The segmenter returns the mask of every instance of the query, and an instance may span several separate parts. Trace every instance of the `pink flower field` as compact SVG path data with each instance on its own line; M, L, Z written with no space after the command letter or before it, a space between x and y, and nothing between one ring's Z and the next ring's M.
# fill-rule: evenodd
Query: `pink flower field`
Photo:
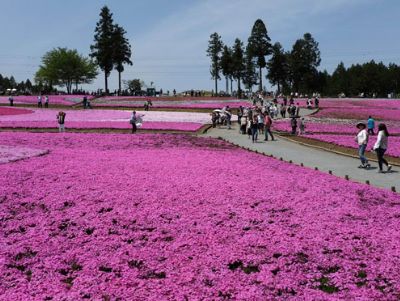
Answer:
M60 105L71 106L76 104L82 101L84 96L85 95L48 95L49 97L49 102L50 106L53 104ZM16 104L37 104L37 96L13 96L15 105ZM0 97L0 104L9 104L8 96L2 96L4 97ZM89 95L85 96L89 99L93 99L93 96ZM43 105L44 103L44 96L46 95L43 95L42 99Z
M131 111L115 110L66 110L66 128L75 129L130 129L129 119L131 115ZM177 112L169 112L149 111L137 113L144 116L143 118L144 122L141 129L154 130L197 131L205 124L210 122L210 115L205 113ZM59 110L45 109L33 109L30 114L19 114L0 116L0 128L26 128L30 129L41 128L57 128L56 116ZM16 111L20 110L24 113L24 109L12 109Z
M13 115L15 115L30 114L34 112L32 110L24 109L9 107L0 107L0 116Z
M306 137L321 141L330 143L335 144L341 146L353 148L358 148L357 144L354 140L356 135L351 136L347 135L313 134L311 135L306 135ZM396 136L390 136L389 139L389 145L386 154L395 157L400 157L400 137ZM374 145L376 141L376 136L372 136L369 140L369 144L368 150L371 150Z
M0 300L291 300L398 300L400 296L400 195L391 192L344 180L233 147L218 140L180 135L142 134L135 135L67 134L38 134L1 132L0 137L1 145L49 150L49 155L3 164L0 170L0 208L1 232L0 265L1 271ZM258 185L261 176L269 180L267 185Z
M311 134L322 134L320 133L332 134L347 135L352 134L356 135L357 131L356 127L357 121L351 120L347 122L342 121L331 121L319 120L315 119L311 120L305 119L306 133ZM275 121L273 124L273 129L278 131L287 132L291 132L290 120L283 120L279 121ZM398 123L389 122L387 123L390 133L396 135L400 135L400 124ZM376 125L375 131L377 131L377 123Z
M224 100L219 99L185 98L170 99L158 98L148 98L151 99L153 104L152 108L177 109L218 109L226 106L230 106L232 108L239 108L239 106L248 106L251 104L247 101L241 100L228 99ZM110 107L143 107L145 102L147 98L122 98L124 97L111 98L107 97L107 98L96 99L93 103L92 102L93 106Z
M318 112L313 117L326 118L353 119L364 120L368 119L368 116L372 116L378 120L385 120L400 121L400 109L394 109L372 108L348 107L343 107L339 108L323 108Z

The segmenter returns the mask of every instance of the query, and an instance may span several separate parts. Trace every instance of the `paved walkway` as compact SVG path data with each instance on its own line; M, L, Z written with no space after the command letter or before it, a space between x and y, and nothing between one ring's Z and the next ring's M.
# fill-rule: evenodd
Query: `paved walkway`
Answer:
M320 171L328 173L330 170L335 175L344 178L349 175L350 180L365 183L367 179L374 186L390 189L395 186L396 191L400 193L400 167L394 167L392 172L380 174L378 172L377 163L371 162L372 167L368 170L361 169L357 168L360 164L359 160L350 157L312 148L288 141L276 135L276 141L270 141L266 142L262 141L264 137L256 143L252 143L248 136L239 134L239 130L237 124L230 130L224 128L220 128L211 129L204 135L216 138L221 137L230 142L252 150L275 156L278 159L282 157L285 161L291 160L295 163L299 164L303 163L306 166L312 168L318 167Z

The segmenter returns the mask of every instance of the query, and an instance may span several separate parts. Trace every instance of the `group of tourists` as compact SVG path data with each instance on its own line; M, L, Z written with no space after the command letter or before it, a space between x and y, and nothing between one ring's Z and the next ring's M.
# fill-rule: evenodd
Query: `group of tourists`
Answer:
M359 122L356 126L358 130L358 135L354 138L358 145L358 152L361 163L360 168L369 169L371 166L368 161L365 155L367 148L370 136L375 135L374 130L375 126L375 122L373 118L369 116L367 123ZM376 141L372 149L376 154L379 168L378 173L384 173L383 166L384 164L387 168L387 172L391 171L392 167L387 161L384 157L385 153L388 148L388 141L389 133L387 127L383 122L378 125L378 133Z
M268 137L270 136L272 141L276 140L275 139L271 130L273 118L271 118L269 110L264 107L260 108L258 107L250 108L246 108L240 107L238 114L238 122L240 126L240 133L244 135L247 134L249 139L251 138L253 143L258 142L258 135L264 134L264 141L268 141Z
M229 128L227 129L231 129L231 124L232 114L231 110L229 106L226 106L225 108L219 109L214 110L211 114L212 127L214 128L221 125L225 125Z
M43 102L42 102L43 100L41 95L40 94L37 98L37 107L39 108L43 108ZM49 96L46 95L44 98L44 104L45 108L48 108L49 106Z

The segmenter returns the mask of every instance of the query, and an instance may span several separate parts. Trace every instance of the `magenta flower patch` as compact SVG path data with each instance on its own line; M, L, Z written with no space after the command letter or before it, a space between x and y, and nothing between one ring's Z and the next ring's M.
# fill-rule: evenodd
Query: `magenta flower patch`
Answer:
M345 135L313 134L311 135L306 135L306 137L329 143L335 144L341 146L353 148L359 148L355 140L355 135L353 136ZM390 136L389 138L388 149L386 154L395 157L400 157L400 136ZM370 136L367 150L372 150L378 136Z
M3 300L342 300L396 300L400 292L399 248L400 234L400 196L391 192L348 181L239 149L218 140L180 135L165 135L35 134L2 132L0 136L1 143L10 146L49 149L48 155L1 165L0 172L0 266L1 272L0 295Z

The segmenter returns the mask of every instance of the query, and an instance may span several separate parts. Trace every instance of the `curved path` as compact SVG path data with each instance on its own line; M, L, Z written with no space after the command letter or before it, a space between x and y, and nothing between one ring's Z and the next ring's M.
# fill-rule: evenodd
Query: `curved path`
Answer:
M303 164L307 167L313 168L317 167L320 171L328 173L330 170L335 175L344 178L348 176L351 180L364 183L368 180L372 186L390 189L394 186L397 192L400 192L400 168L396 167L389 173L378 173L377 163L371 163L372 167L368 170L360 169L357 167L361 164L358 159L321 150L305 146L286 140L276 134L276 141L263 142L264 137L262 135L258 142L254 143L249 139L247 135L243 135L239 134L239 129L236 123L230 131L224 127L220 128L211 129L204 135L216 138L220 137L229 142L251 150L260 152L268 155L272 155L277 158L282 158L286 161L291 161L296 164Z

